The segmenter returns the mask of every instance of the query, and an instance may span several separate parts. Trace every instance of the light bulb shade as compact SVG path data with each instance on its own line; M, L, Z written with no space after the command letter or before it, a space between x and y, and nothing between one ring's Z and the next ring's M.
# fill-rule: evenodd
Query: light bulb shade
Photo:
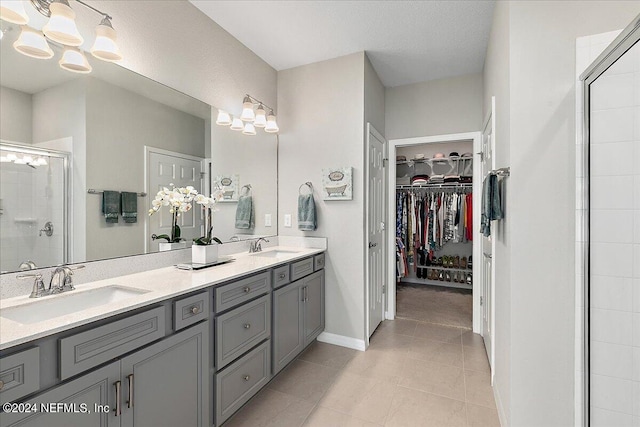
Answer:
M219 125L223 126L227 126L231 125L232 121L231 116L226 111L222 110L218 110L218 116L217 114L216 124Z
M122 55L116 42L117 36L108 18L104 18L100 24L96 28L96 39L90 51L94 57L105 61L112 62L118 61L122 59Z
M250 102L247 102L243 103L243 110L240 119L243 121L249 122L253 122L255 119L255 114L253 108L253 104Z
M28 164L32 163L34 160L32 156L28 155L24 155L23 158L24 162Z
M0 3L0 19L9 22L20 25L24 25L27 24L29 19L25 11L23 1L8 1L2 0Z
M275 133L279 132L279 128L276 121L276 116L272 114L270 114L267 118L267 120L265 128L265 132L270 133Z
M254 126L260 128L264 128L266 125L266 112L263 107L264 106L260 105L255 114Z
M230 128L231 130L240 131L244 129L244 125L242 121L239 118L235 117L237 118L233 118L232 123Z
M15 161L17 159L17 155L13 153L8 153L10 154L6 154L8 155L6 156L9 161Z
M69 46L80 46L84 41L75 24L75 13L65 0L58 0L50 4L50 9L51 15L48 22L43 28L43 32L45 36L54 41Z
M84 54L78 48L68 47L64 51L62 57L59 62L60 67L68 71L79 73L86 74L91 72L92 68Z
M14 163L17 164L27 164L27 163L24 158L18 158L14 160Z
M245 123L242 133L246 135L256 135L256 130L253 124L249 122Z
M13 47L20 53L27 56L38 59L48 59L53 57L54 53L42 33L32 28L23 25L19 38L13 43Z

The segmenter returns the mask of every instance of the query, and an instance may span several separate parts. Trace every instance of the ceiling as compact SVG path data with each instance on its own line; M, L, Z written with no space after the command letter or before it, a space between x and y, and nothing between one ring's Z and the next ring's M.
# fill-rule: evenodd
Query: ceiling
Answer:
M383 84L390 87L480 72L483 68L492 18L494 1L467 0L463 1L404 1L395 0L375 1L289 1L189 0L198 8L274 68L282 70L362 51L366 51Z

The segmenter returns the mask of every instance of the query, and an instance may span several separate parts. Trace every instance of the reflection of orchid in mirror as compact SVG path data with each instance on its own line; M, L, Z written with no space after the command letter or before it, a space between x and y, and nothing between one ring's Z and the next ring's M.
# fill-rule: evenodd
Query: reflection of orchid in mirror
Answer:
M194 199L199 196L198 192L192 186L182 187L176 187L171 183L169 188L165 187L157 193L155 198L152 202L152 206L149 212L150 217L164 206L168 207L169 211L172 215L172 220L171 235L164 234L151 236L153 240L160 239L165 239L169 243L176 243L182 241L180 228L177 223L178 218L182 212L187 212L191 210Z
M205 223L204 227L205 231L205 235L195 239L193 239L194 244L199 245L209 245L214 242L220 244L223 242L212 234L213 230L212 213L213 212L218 210L215 205L223 198L223 192L220 187L216 187L209 198L199 193L194 199L195 203L200 204L204 212L204 217Z

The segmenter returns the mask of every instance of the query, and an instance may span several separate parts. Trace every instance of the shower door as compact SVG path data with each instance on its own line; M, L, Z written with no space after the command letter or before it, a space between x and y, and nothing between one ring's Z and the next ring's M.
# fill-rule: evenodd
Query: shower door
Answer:
M586 182L585 231L586 236L585 291L585 419L590 426L640 426L640 42L640 16L612 43L584 73L585 115Z

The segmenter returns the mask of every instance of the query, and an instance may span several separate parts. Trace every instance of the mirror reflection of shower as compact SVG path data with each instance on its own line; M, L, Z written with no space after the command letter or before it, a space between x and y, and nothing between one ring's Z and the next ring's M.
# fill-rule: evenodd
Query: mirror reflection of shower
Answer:
M67 204L69 188L69 179L68 168L70 155L65 152L29 145L0 142L0 271L13 271L30 267L55 265L68 262L68 213Z

